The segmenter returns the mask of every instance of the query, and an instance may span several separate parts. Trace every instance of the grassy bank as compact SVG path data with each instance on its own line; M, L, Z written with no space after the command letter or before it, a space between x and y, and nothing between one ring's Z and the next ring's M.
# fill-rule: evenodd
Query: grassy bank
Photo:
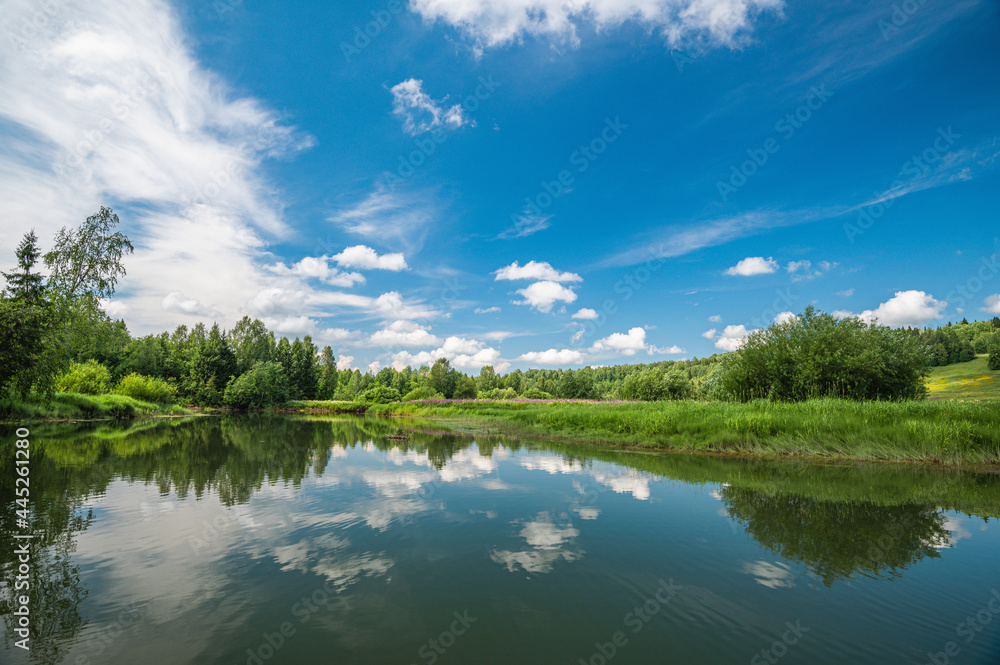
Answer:
M50 398L35 395L26 400L0 402L0 419L11 422L18 421L89 419L126 419L144 416L189 414L191 411L180 406L152 403L121 395L110 394L98 395L86 395L74 393L56 393Z
M988 369L988 355L984 354L969 362L933 368L927 381L928 397L932 399L953 399L996 400L1000 405L1000 372Z
M373 406L367 413L385 416L413 416L471 421L504 429L573 440L649 449L666 449L877 460L902 460L960 464L1000 464L1000 403L955 401L899 402L848 402L829 398L798 403L755 402L735 403L682 401L650 403L504 402L473 401L417 402Z

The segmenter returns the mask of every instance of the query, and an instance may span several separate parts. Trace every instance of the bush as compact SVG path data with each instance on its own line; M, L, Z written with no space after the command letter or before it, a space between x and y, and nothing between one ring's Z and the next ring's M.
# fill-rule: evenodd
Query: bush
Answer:
M400 394L397 389L377 384L363 393L362 400L367 403L374 404L384 404L392 402L398 402L402 400Z
M58 378L55 385L57 392L85 394L94 395L106 393L111 379L110 371L95 360L91 359L84 363L73 363L67 372Z
M901 330L894 330L874 323L868 324L856 317L837 319L810 306L799 317L750 334L741 349L733 353L720 379L724 393L740 401L763 399L796 401L825 396L860 400L923 398L925 391L923 380L928 372L928 352L917 337Z
M517 398L517 392L511 388L495 388L479 394L481 398L493 400L507 400Z
M475 399L477 396L477 390L475 380L471 377L465 376L461 376L457 381L455 389L452 396L456 399Z
M1000 370L1000 347L993 347L990 352L988 360L988 369L993 370Z
M430 386L420 386L415 388L402 397L402 401L416 401L430 399L444 399L443 393L437 392Z
M258 361L246 372L230 382L226 388L223 397L223 402L227 405L237 408L259 408L266 405L280 404L289 401L290 391L288 379L281 364L277 362L262 362Z
M627 376L619 395L624 399L647 401L657 401L683 399L689 396L692 391L691 383L684 371L678 368L669 369L663 366L650 368L633 373Z
M522 398L527 399L553 399L553 395L547 392L541 390L537 388L533 387L525 391L521 396Z
M169 402L176 396L176 388L162 379L131 373L120 380L113 392L119 395L130 397L137 400L156 403Z

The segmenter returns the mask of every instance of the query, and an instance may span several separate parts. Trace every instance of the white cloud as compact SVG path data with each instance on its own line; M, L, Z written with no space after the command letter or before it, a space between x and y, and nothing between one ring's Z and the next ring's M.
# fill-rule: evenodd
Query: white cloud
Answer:
M415 322L406 320L397 320L377 331L370 336L369 343L374 346L400 346L409 348L432 347L441 345L441 339L429 332L427 328Z
M598 313L594 309L588 308L582 308L574 314L573 314L571 318L576 319L587 320L591 320L599 318Z
M841 291L837 292L834 294L843 297L850 297L854 295L856 289L850 288L852 289L848 289Z
M456 104L447 108L443 106L444 100L436 101L423 91L421 80L410 78L392 87L390 91L393 96L393 113L403 121L403 129L410 134L415 135L438 128L456 129L464 125L475 124L466 117L460 104Z
M329 220L350 233L388 245L401 247L411 254L418 252L422 247L427 235L432 228L439 225L437 211L438 205L432 196L419 193L394 191L383 186L377 188L360 201L351 206L344 207L330 216ZM331 252L332 238L320 243Z
M101 298L99 301L100 306L109 317L113 319L122 319L129 309L127 304L117 301L105 299Z
M979 308L985 312L1000 315L1000 294L994 294L984 299L985 307Z
M346 370L353 369L354 356L348 355L341 355L337 360L336 366L338 370Z
M265 266L268 271L280 276L295 276L316 278L329 285L343 287L350 287L357 283L365 283L365 277L359 273L355 272L348 273L339 271L329 265L329 257L325 256L318 257L306 257L289 267L282 262Z
M808 271L811 267L811 261L807 260L803 260L801 261L793 261L788 263L786 269L789 273L793 274L800 271Z
M497 306L486 308L476 308L474 311L475 314L484 314L500 312L501 308Z
M891 327L920 326L930 320L943 318L942 310L947 307L948 302L935 300L931 295L922 291L911 290L896 292L895 296L884 303L874 310L866 310L857 315L843 311L837 311L833 314L841 317L856 316L867 322L877 320L879 324Z
M331 258L342 266L366 269L375 269L393 271L400 271L408 269L403 253L392 253L379 256L375 250L365 245L356 245L345 249Z
M541 281L532 284L525 288L515 291L525 298L521 301L511 301L514 305L528 305L535 308L544 313L550 312L555 302L560 301L571 303L577 299L577 294L570 288L553 281Z
M555 282L583 282L582 276L569 272L561 272L555 269L547 262L537 262L533 260L521 267L517 261L494 272L496 281L507 280L518 280L522 279Z
M376 374L381 368L381 363L377 360L370 362L368 368L368 373Z
M391 365L399 371L408 366L415 367L425 364L429 365L442 357L447 358L454 367L464 371L476 371L487 365L491 365L499 372L504 372L509 368L510 363L502 359L499 351L492 347L488 347L481 341L454 336L448 336L439 348L414 354L406 351L400 351L392 356Z
M821 261L814 266L811 261L807 260L789 262L786 267L787 272L792 276L792 281L799 281L812 279L824 275L839 264L835 262Z
M292 155L311 146L314 139L283 123L281 116L254 98L241 98L216 75L197 63L174 9L162 0L111 1L105 2L60 3L58 17L36 32L25 48L0 57L0 124L4 125L5 150L0 151L0 196L11 219L30 219L41 237L50 237L60 226L74 226L111 200L137 250L127 261L128 275L116 300L129 308L129 328L135 333L158 331L189 319L190 301L212 302L223 318L236 320L245 301L273 278L262 268L266 238L290 234L277 193L261 167L266 159ZM15 0L0 5L0 24L13 27L20 17L34 15L38 6ZM0 233L0 251L7 252L18 238Z
M714 327L702 333L702 337L709 339L713 339L717 336L717 331Z
M754 257L747 257L725 271L725 274L735 276L751 276L774 273L779 267L777 263L772 258Z
M548 228L551 215L538 215L528 212L517 216L517 221L510 227L505 230L497 236L500 239L505 239L526 237Z
M163 299L161 303L161 308L165 311L195 316L208 317L220 317L222 313L213 307L204 305L195 299L185 297L183 293L179 291L174 291L167 294Z
M715 347L724 351L734 351L740 348L750 333L755 331L749 331L742 325L730 325L725 328L719 338L715 343Z
M614 333L602 339L596 341L593 345L591 350L595 352L606 351L614 351L626 356L634 355L639 351L647 349L646 339L645 341L646 331L640 327L635 327L629 330L627 334L618 333Z
M708 320L711 322L717 323L722 321L722 317L719 315L713 315L708 317Z
M527 352L518 357L517 360L532 363L544 365L581 364L584 360L584 355L581 351L568 349L557 350L553 348L545 351L537 352Z
M799 317L791 311L785 311L777 314L774 319L777 324L782 324L790 321L797 320Z
M782 0L577 0L569 3L564 0L510 0L501 3L488 0L411 0L411 9L430 21L440 20L460 30L476 43L476 50L518 42L526 35L550 39L558 43L578 44L577 28L586 22L599 32L630 22L638 23L649 31L659 32L670 46L677 47L693 40L706 44L737 48L747 40L754 20L759 13L770 10L780 15Z

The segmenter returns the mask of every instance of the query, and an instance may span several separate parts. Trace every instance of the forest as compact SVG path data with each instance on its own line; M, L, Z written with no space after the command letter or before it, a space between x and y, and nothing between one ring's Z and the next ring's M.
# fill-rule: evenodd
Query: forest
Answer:
M116 395L151 403L251 409L284 404L291 400L332 400L373 404L432 399L562 399L655 401L691 398L745 401L762 398L793 401L819 397L843 397L855 399L909 399L923 397L922 382L930 367L970 361L978 354L990 353L990 369L1000 369L1000 316L987 321L949 323L941 328L893 329L855 319L840 319L809 307L793 320L753 332L740 351L687 360L571 369L517 369L500 376L491 365L470 376L453 367L446 358L415 368L384 368L375 373L340 368L330 346L319 349L310 337L279 337L259 320L245 316L230 329L199 323L141 337L132 336L123 320L114 320L103 311L101 302L112 295L119 278L125 275L124 257L134 249L126 236L115 229L120 220L110 209L102 208L78 228L60 230L53 249L43 256L34 232L26 233L16 253L16 267L2 274L7 284L0 298L0 409L10 414L21 400L46 398L55 394ZM49 274L39 273L40 258Z

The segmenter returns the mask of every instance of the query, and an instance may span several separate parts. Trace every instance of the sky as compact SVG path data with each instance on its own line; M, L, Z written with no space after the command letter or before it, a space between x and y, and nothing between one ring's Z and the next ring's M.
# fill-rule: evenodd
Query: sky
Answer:
M792 317L807 306L895 326L933 326L1000 315L1000 173L1000 5L990 0L806 2L784 0L397 0L279 3L256 0L48 0L2 0L0 55L0 254L7 269L22 234L34 228L47 251L59 227L76 226L103 205L113 208L136 249L106 311L139 336L202 322L230 329L244 314L260 319L278 334L331 345L342 368L415 367L445 356L462 371L595 366L699 357L737 349L749 331Z

